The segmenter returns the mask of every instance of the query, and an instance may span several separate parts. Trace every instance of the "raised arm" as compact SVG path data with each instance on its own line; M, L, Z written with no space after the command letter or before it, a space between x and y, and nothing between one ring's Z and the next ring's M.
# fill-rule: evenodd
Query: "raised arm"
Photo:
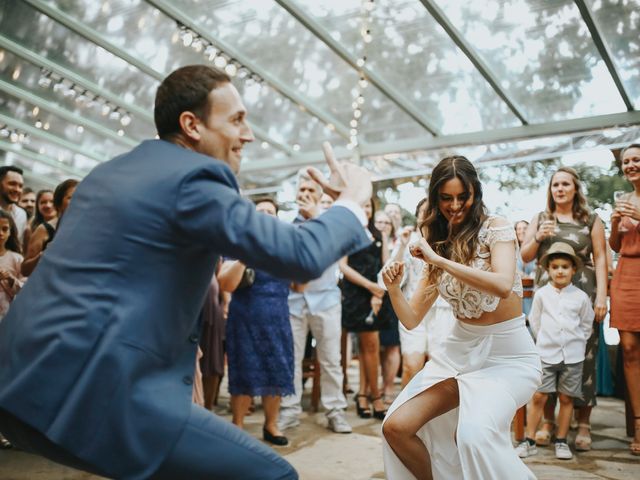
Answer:
M515 232L514 239L509 241L498 240L492 243L490 248L491 256L491 271L485 271L455 262L437 255L423 237L410 247L414 256L421 258L427 263L432 264L450 274L460 281L480 291L502 298L508 298L512 291L515 275L516 261ZM507 227L511 225L503 219L498 219L489 227L497 229Z
M48 239L48 233L46 229L43 225L39 225L35 230L29 241L21 268L21 274L24 276L28 276L33 272L43 253L44 242Z
M353 210L339 204L340 200L325 213L298 226L287 224L276 218L256 212L254 204L238 195L232 173L217 167L201 169L191 177L184 180L177 198L175 218L185 238L228 257L235 258L250 266L258 268L275 275L297 281L306 281L320 276L324 270L343 256L363 248L370 242L358 217Z
M436 287L430 284L428 279L425 275L420 279L419 283L410 301L407 300L401 290L400 286L404 273L404 263L400 262L392 262L382 270L382 277L388 292L395 313L400 321L406 328L410 330L418 326L428 311L437 299L438 293Z

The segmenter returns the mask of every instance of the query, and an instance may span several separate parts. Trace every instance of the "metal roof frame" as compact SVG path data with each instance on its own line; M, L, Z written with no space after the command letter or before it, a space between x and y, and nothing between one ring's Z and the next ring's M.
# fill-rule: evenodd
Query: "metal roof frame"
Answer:
M628 111L636 110L623 84L608 46L604 38L601 34L596 20L593 16L589 7L584 0L574 0L582 16L582 18L589 30L592 39L601 57L605 63L610 74L623 100Z
M41 129L35 127L20 120L7 116L4 114L0 113L0 123L8 125L35 137L41 138L64 149L72 151L78 154L94 160L98 162L103 162L109 160L109 158L90 153L76 145L75 143L68 141Z
M455 26L449 20L442 10L437 6L433 0L420 0L422 4L436 21L445 31L451 39L468 58L479 72L508 107L511 111L520 121L523 125L527 125L528 123L520 107L517 106L515 100L501 87L498 79L483 59L465 39Z
M7 82L0 78L0 91L3 91L21 100L36 106L43 110L47 111L74 124L79 125L99 135L111 139L128 147L135 147L139 142L127 137L118 135L116 131L111 130L98 123L83 117L74 112L64 109L53 103Z
M336 153L339 158L367 157L406 152L415 152L519 140L527 138L562 135L598 129L640 124L640 115L623 83L610 49L586 0L574 0L599 54L606 66L626 107L626 112L529 125L520 107L501 85L499 79L474 47L451 22L434 0L420 0L422 5L442 28L522 124L520 126L450 135L442 135L423 113L398 90L373 69L358 66L356 57L331 36L328 30L293 0L275 0L278 5L352 68L361 73L390 100L435 137L417 137L401 140L361 144L353 151L338 146ZM305 111L325 124L331 124L342 137L349 138L349 128L312 100L255 63L235 47L210 35L187 14L173 6L169 0L144 0L169 18L186 26L263 78L278 92L298 105ZM0 33L0 48L37 67L50 71L103 98L116 107L127 111L137 119L154 125L153 116L151 110L125 101L118 95L107 90L79 74L17 43ZM23 0L30 6L95 45L104 49L159 82L164 78L163 74L111 42L99 32L44 0ZM80 125L100 136L131 148L137 141L125 136L121 137L108 127L41 97L30 87L0 80L0 91L45 110L68 122ZM321 150L298 152L288 145L275 141L267 132L256 125L251 125L256 137L286 154L286 158L250 161L243 164L241 175L278 169L293 169L308 165L324 163L324 156ZM0 121L61 148L100 162L108 159L92 153L73 142L1 113ZM11 152L80 177L86 174L74 167L0 139L0 150ZM394 177L413 176L415 171L390 172ZM527 156L526 161L534 161L537 157ZM518 157L513 163L525 161Z
M238 51L235 47L203 31L201 27L190 17L180 10L164 0L144 0L168 17L187 27L198 35L229 55L258 75L274 88L274 89L293 102L303 107L305 111L314 116L324 123L333 125L336 131L346 139L349 139L349 128L341 122L332 114L319 106L287 85L263 68L258 66L247 56Z
M368 144L361 149L361 156L378 156L387 154L485 144L513 141L545 136L554 136L593 130L640 124L640 111L635 111L552 122L541 124L532 124L491 130L449 135L438 137L403 140L395 142L385 142ZM246 163L241 169L241 173L250 173L281 168L293 168L324 163L324 156L321 150L298 155L286 161L258 161ZM341 158L347 158L353 153L343 148L336 148L336 157Z
M117 46L107 40L96 31L80 23L70 16L56 8L52 7L40 0L23 0L27 3L40 12L91 42L123 60L159 82L163 80L165 75L153 69L140 60L132 56ZM257 138L268 143L290 155L294 151L291 147L284 145L268 136L263 129L254 125L250 125Z
M420 125L434 136L439 135L439 129L428 120L412 103L407 100L390 84L374 71L364 66L360 68L357 64L357 58L353 55L338 42L332 38L330 34L323 26L290 0L274 0L284 9L325 44L344 61L357 71L362 71L371 84L375 85L381 92Z
M82 88L98 95L107 100L112 104L122 109L127 111L133 115L153 123L153 116L145 109L139 106L125 101L120 97L85 78L77 73L62 66L22 46L0 34L0 48L1 48L26 61L41 68L52 72L61 77L66 78Z
M18 148L18 145L4 140L0 140L0 149L6 152L10 152L19 156L23 156L37 162L65 172L77 178L81 178L86 174L73 167L63 164L55 159L23 148Z

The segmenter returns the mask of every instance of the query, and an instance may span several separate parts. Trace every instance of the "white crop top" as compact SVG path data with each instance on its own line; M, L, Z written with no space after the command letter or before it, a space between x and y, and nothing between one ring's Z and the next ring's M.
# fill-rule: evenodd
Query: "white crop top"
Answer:
M450 304L456 317L463 318L478 318L485 312L495 311L501 298L478 290L458 280L448 273L444 271L440 278L438 289L440 296ZM488 226L498 217L489 217L482 225L478 234L478 240L477 253L469 266L486 271L491 271L491 246L497 242L516 242L516 256L518 248L514 228L510 225L495 227ZM515 276L512 291L522 298L523 292L522 283L519 273L515 271Z

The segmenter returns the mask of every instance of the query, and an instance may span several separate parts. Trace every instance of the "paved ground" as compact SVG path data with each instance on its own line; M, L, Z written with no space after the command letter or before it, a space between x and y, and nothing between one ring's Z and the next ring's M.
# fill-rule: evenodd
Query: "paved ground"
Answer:
M363 420L357 417L353 399L349 399L348 419L354 429L353 434L335 434L326 429L326 421L323 414L304 414L300 426L286 432L290 440L290 446L280 447L276 450L295 466L303 480L357 480L384 479L379 432L381 423L374 419ZM587 480L605 479L620 480L640 479L640 457L631 456L628 452L628 440L625 436L623 415L624 407L620 400L601 398L592 418L594 447L592 451L575 455L573 460L566 461L556 460L552 448L542 448L538 456L525 460L540 480L574 479ZM98 480L98 477L62 467L35 456L16 451L0 451L0 480ZM259 405L257 411L247 418L246 431L260 439L263 417ZM227 409L228 395L221 394L218 414L230 418ZM352 385L356 385L357 368L355 362L350 371ZM309 402L307 392L304 402ZM574 433L569 436L571 441Z

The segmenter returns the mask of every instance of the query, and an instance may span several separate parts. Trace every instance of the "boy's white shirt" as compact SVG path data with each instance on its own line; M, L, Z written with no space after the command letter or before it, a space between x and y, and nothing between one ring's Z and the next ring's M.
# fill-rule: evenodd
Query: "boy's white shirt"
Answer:
M586 343L591 334L595 315L590 299L583 291L571 284L559 290L549 283L535 292L532 307L528 317L531 328L536 338L536 346L542 360L549 364L557 364L564 361L567 365L584 361L585 355Z

